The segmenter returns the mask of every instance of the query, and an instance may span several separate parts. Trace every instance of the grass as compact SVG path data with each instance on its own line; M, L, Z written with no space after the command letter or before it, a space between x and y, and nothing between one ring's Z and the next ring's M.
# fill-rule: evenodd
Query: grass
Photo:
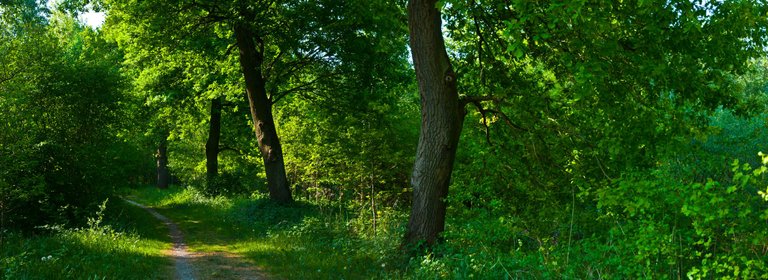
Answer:
M106 210L94 216L88 228L74 229L62 229L55 227L48 227L49 232L30 237L17 234L7 234L0 249L0 277L4 279L169 279L171 261L162 252L170 247L170 242L164 225L142 210L128 205L118 199L113 199L108 202Z
M405 256L399 249L403 224L407 219L404 213L385 209L379 216L377 235L373 234L368 217L355 215L356 211L299 201L290 206L279 205L260 195L233 197L206 197L194 189L173 187L167 190L146 187L124 190L123 196L153 208L178 224L191 253L206 256L194 263L200 276L221 279L229 276L221 267L233 263L224 258L233 254L247 259L267 275L279 279L486 279L549 278L541 268L538 251L534 254L509 252L502 246L487 246L496 240L481 234L489 231L485 219L460 236L447 239L446 246L424 256L414 257ZM171 247L167 227L142 209L118 199L112 199L104 213L95 215L88 228L73 230L57 230L50 234L33 237L9 236L1 249L0 276L5 279L169 279L172 273L171 259L162 253ZM464 221L456 224L465 227L471 223Z
M370 279L390 277L398 274L391 258L397 247L395 235L400 235L391 227L381 227L378 237L368 238L356 233L355 221L337 209L332 210L300 201L292 206L282 206L271 202L265 197L207 198L193 189L172 188L167 190L145 188L132 191L129 196L139 202L152 207L176 222L184 233L190 252L225 252L239 255L251 260L264 272L275 277L289 279Z

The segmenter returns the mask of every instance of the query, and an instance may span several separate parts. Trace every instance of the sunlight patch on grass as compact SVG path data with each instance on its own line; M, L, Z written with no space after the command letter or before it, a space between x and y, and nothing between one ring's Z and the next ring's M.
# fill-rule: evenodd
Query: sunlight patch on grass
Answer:
M171 248L167 227L142 209L128 205L119 199L114 199L104 204L105 208L96 213L89 221L88 228L66 229L56 226L44 227L49 232L35 236L23 236L19 234L7 233L0 248L0 279L171 279L171 259L163 252Z
M67 238L88 250L107 254L111 252L120 252L125 253L159 257L165 257L164 250L170 249L171 245L170 243L154 240L144 239L135 235L118 233L100 232L88 230L82 230L73 232L63 235Z
M200 253L224 252L239 255L252 261L267 274L288 279L361 279L382 278L394 268L385 261L390 253L378 248L396 248L396 246L382 240L399 240L386 230L380 231L380 238L361 238L355 233L345 215L323 211L313 204L299 201L290 206L282 206L262 197L239 197L231 198L221 197L207 198L193 189L172 188L165 190L148 188L132 192L136 200L155 207L157 211L175 221L185 235L185 240L191 252Z

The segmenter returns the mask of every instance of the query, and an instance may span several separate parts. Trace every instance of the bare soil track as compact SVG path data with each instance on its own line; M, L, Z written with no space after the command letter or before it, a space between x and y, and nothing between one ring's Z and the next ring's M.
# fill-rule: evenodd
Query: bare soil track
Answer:
M178 225L170 219L151 208L129 199L123 198L129 203L144 209L161 221L168 227L173 244L173 248L165 254L174 258L174 275L173 279L182 280L205 279L269 279L267 276L256 269L254 264L240 256L225 252L189 252L187 246L184 241L184 236Z

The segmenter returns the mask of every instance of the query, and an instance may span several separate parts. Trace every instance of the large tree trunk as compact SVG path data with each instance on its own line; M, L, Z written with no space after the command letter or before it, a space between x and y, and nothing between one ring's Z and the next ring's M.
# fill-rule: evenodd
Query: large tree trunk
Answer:
M240 62L246 85L246 90L255 132L260 150L264 163L268 186L271 199L280 203L289 203L293 201L286 175L282 150L278 137L272 114L272 103L267 96L261 67L263 62L263 53L255 47L253 32L247 27L239 24L234 27L234 31L240 56Z
M168 168L167 140L168 136L165 132L160 139L156 153L156 163L157 177L156 184L158 188L164 189L168 188L170 180L170 174Z
M459 102L456 84L456 77L445 49L444 41L441 31L441 13L436 9L436 0L410 0L409 5L409 19L410 45L418 83L421 102L421 130L411 182L413 189L413 204L405 238L406 245L424 244L430 246L437 242L439 234L444 231L446 210L445 199L447 195L456 152L464 116L464 111Z
M222 100L221 96L211 100L209 128L209 135L206 144L206 168L209 188L214 179L218 174L218 158L221 129Z

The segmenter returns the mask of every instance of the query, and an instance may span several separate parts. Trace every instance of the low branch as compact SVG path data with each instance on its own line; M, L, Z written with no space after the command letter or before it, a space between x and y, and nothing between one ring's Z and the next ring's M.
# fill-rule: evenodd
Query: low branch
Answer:
M483 107L482 106L479 101L474 101L476 102L472 102L481 114L482 116L482 123L485 129L485 134L487 143L492 146L493 145L490 139L490 128L488 124L486 114L487 110Z
M502 118L509 127L516 129L520 131L528 132L529 130L512 122L510 118L504 113L498 110L492 109L486 109L486 111L494 114Z
M277 61L279 61L285 52L281 51L283 50L278 49L277 53L264 70L264 75L265 79L269 79L270 76L271 78L271 74Z
M281 80L291 76L305 67L316 61L315 55L319 52L319 48L315 48L315 49L307 53L296 60L285 63L284 67L288 67L281 73L276 73L275 80ZM274 64L278 57L270 64ZM271 68L274 68L274 65L270 65ZM272 71L270 69L270 76Z
M504 103L503 99L494 96L488 95L483 96L463 96L459 98L460 109L469 104L473 104L481 114L483 118L483 123L486 128L486 137L488 142L490 143L489 136L489 126L487 122L487 113L491 113L499 117L511 128L521 131L527 132L529 130L519 125L515 124L506 114L501 111L496 109L486 108L480 103L484 102L491 101L497 105Z
M272 101L272 104L276 104L282 98L291 93L301 91L308 91L316 88L313 86L319 81L332 77L339 75L339 73L331 73L329 74L321 75L310 81L287 90L282 91L273 95L269 97Z

